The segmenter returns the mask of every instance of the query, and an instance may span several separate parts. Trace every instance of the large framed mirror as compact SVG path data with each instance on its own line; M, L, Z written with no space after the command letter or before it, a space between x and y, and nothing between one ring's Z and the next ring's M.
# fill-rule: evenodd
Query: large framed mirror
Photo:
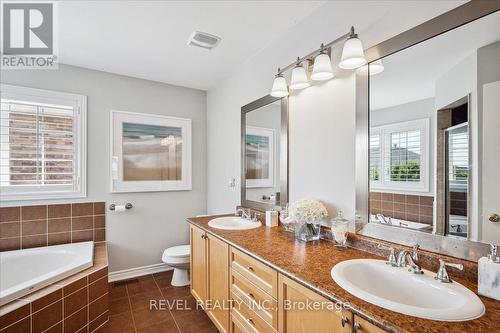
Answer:
M242 107L241 112L241 204L246 207L262 210L271 209L278 206L285 206L288 201L288 97L278 98L268 95Z
M497 217L500 212L500 130L500 104L500 8L481 8L480 4L468 4L468 12L462 8L439 17L433 22L406 34L407 39L419 41L413 45L405 46L401 38L396 38L378 48L378 57L373 50L370 65L358 72L358 99L361 103L357 111L358 140L361 144L357 173L361 179L357 187L358 233L406 245L418 242L425 249L466 259L475 260L486 251L488 243L500 243L500 224ZM462 14L453 29L444 25L461 10Z

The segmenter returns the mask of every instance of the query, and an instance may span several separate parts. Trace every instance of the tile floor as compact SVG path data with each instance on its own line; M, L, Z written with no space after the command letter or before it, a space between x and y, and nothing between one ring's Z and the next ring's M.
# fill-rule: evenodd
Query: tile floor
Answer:
M110 306L109 322L103 332L110 333L198 333L219 332L202 309L197 308L195 300L190 293L189 287L174 287L170 285L172 270L142 277L128 281L109 284ZM150 309L150 301L157 302L159 309Z

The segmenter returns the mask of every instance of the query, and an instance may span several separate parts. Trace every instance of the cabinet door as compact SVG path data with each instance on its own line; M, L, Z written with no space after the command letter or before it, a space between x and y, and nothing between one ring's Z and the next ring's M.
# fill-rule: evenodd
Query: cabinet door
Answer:
M310 332L339 333L351 333L353 329L352 327L353 318L352 313L344 309L336 310L336 305L311 290L280 274L278 283L279 287L278 293L279 315L279 333L306 333Z
M385 331L378 327L370 323L364 319L356 315L354 317L354 333L385 333Z
M210 303L207 304L209 316L217 327L220 332L228 332L230 316L229 291L229 248L228 244L218 239L211 235L208 235L207 240L207 251L208 269L207 273L208 283L208 299Z
M205 301L207 298L207 271L206 240L205 242L206 235L204 231L196 227L190 226L191 262L190 260L191 293L198 301Z

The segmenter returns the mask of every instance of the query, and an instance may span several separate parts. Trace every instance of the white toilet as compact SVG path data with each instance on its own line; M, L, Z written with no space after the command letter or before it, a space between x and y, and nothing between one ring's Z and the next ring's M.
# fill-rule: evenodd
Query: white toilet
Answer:
M190 284L189 272L190 264L190 245L182 245L168 248L163 253L162 257L162 261L169 266L174 268L173 276L171 282L172 286L186 286Z

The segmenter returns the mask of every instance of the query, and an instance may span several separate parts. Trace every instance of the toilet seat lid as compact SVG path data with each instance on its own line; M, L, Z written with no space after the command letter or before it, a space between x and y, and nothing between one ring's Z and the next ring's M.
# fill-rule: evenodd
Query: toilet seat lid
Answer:
M164 256L173 257L186 257L190 255L190 245L180 245L182 246L177 246L171 247L165 250L164 252Z

